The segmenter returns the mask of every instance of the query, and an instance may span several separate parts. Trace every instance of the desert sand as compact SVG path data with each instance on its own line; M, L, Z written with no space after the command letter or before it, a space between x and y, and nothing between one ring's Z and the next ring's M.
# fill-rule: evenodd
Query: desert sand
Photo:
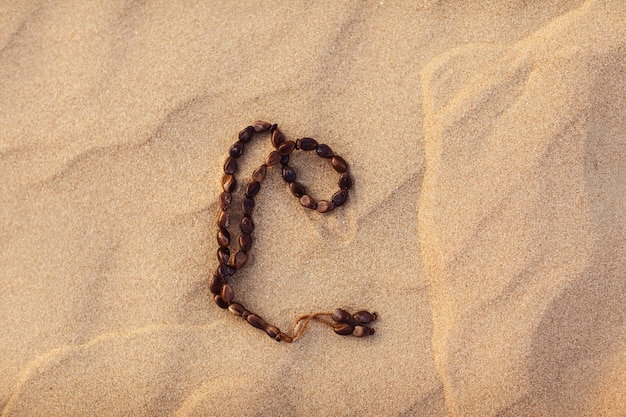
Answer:
M134 2L68 3L6 2L0 6L0 410L1 416L157 416L625 416L626 412L626 7L622 1L384 2ZM248 262L232 283L237 299L281 329L288 329L297 315L340 308L376 310L375 335L365 338L343 337L316 323L294 344L278 343L214 304L206 285L218 265L215 238L222 165L240 129L259 119L277 123L288 138L314 137L348 160L354 182L347 204L325 215L306 210L288 193L277 169L270 169L257 200L253 248ZM336 175L319 158L295 156L292 165L317 197L328 198L335 190ZM252 144L240 163L241 184L272 148L267 136Z

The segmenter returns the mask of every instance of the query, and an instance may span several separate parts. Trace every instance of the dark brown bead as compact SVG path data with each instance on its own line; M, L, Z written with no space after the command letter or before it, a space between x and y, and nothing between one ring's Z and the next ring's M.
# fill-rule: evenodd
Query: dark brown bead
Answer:
M246 263L248 259L248 256L246 252L242 250L240 250L235 254L234 263L236 268L239 269L243 267Z
M295 146L295 142L290 140L284 142L278 147L278 151L281 155L285 156L290 154L294 150Z
M265 330L268 326L268 325L262 318L255 314L249 314L246 319L252 326L260 329Z
M333 326L334 332L340 335L350 335L354 332L354 327L351 325L347 323L338 323Z
M223 279L220 275L216 274L215 274L211 280L209 285L209 289L212 294L217 295L221 294L221 290L224 283Z
M252 213L255 206L255 201L251 198L245 197L242 201L242 208L244 216L250 216Z
M323 144L319 144L316 150L317 155L323 158L331 158L334 156L334 152L332 150L328 145Z
M245 311L246 313L246 310L244 306L240 304L235 302L236 303L231 303L228 308L229 311L233 314L237 316L242 316Z
M299 198L303 195L304 195L306 191L304 186L300 183L297 182L293 182L289 184L289 188L291 192L294 196Z
M240 249L247 252L251 249L252 243L252 238L250 234L246 233L242 233L239 237L239 243Z
M266 160L266 165L268 166L272 166L278 164L281 160L282 156L276 151L271 151Z
M227 174L223 176L222 183L223 190L228 193L232 193L235 190L236 186L236 181L235 177L231 174Z
M283 155L281 158L280 162L283 166L288 164L289 162L289 155Z
M325 200L319 200L317 204L317 208L316 206L317 211L321 213L325 213L330 211L334 209L334 207L335 207L333 203Z
M218 219L217 224L219 228L223 229L227 229L230 225L230 219L229 215L226 211L222 211L219 216Z
M217 241L220 247L227 247L230 243L230 235L227 229L219 229L218 233L217 234Z
M345 203L346 199L347 199L348 193L346 190L342 190L335 193L332 198L332 202L336 207L340 206Z
M214 298L215 303L221 308L223 309L227 309L228 307L228 303L220 296L222 295L215 295Z
M315 139L309 138L302 138L297 140L297 146L300 150L301 149L306 151L315 150L318 148L318 143Z
M359 311L353 315L353 317L356 321L357 322L361 324L367 324L373 321L377 318L375 313L373 314L366 311Z
M272 124L269 130L271 134L272 133L277 129L277 124Z
M219 198L220 202L220 206L222 210L226 210L228 208L232 201L232 197L231 193L227 192L222 192Z
M230 252L229 248L225 247L220 247L217 251L217 257L220 264L227 264L230 258Z
M349 322L352 318L352 317L346 310L340 309L335 309L331 315L331 318L335 321L341 323L345 323Z
M352 334L356 337L363 337L368 336L374 334L374 330L366 326L364 326L358 325L354 327L354 330Z
M261 182L265 179L267 168L268 167L264 164L259 167L253 172L252 177L253 181Z
M224 164L224 172L227 174L233 174L237 171L237 166L236 159L230 156L226 159L226 160Z
M255 196L260 190L260 182L254 181L250 181L247 186L245 193L246 197L251 198Z
M352 183L350 175L346 172L341 175L338 184L341 190L347 190L351 187Z
M240 141L238 141L234 143L230 149L229 153L232 158L238 158L243 154L244 146L244 142Z
M282 170L282 176L285 181L289 183L294 182L296 179L296 173L294 169L287 165L285 165Z
M304 207L315 210L317 206L317 202L309 195L305 194L300 197L300 204Z
M278 341L280 341L280 338L281 332L277 327L273 326L268 326L263 330L265 330L269 337Z
M345 173L347 170L347 164L345 160L339 156L335 155L336 156L333 156L331 160L331 164L335 171L339 172L340 173Z
M224 284L222 287L221 293L221 297L225 302L229 304L233 301L234 297L234 293L232 289L229 284Z
M272 125L269 123L264 121L258 120L253 124L253 128L255 132L260 133L264 132L268 130L269 130Z
M239 136L238 137L240 141L244 142L244 143L249 141L253 136L254 132L254 128L252 126L248 126L239 132Z
M251 234L253 232L254 228L254 224L251 218L252 217L244 216L241 221L240 223L240 227L242 232L247 234Z
M235 274L236 270L232 265L222 264L218 266L218 273L224 280L225 281Z
M272 145L276 148L277 148L285 141L285 137L284 136L280 130L277 129L273 131L271 139Z

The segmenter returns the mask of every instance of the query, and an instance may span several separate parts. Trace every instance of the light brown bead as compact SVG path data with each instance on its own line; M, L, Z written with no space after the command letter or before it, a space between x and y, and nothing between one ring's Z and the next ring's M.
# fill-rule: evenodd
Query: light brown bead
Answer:
M273 131L271 139L272 144L274 148L278 148L285 140L284 136L280 130L277 129Z
M233 301L234 297L234 293L232 289L229 284L224 284L222 287L221 293L221 297L225 302L229 304Z
M266 160L266 165L268 166L272 166L278 164L281 160L282 156L279 152L275 151L271 151Z
M222 192L219 197L220 203L220 207L222 210L226 210L228 208L232 201L232 197L231 193L226 192Z
M317 204L317 211L321 213L325 213L330 211L334 209L334 204L331 202L324 200L319 200Z
M307 194L305 194L300 197L300 204L304 207L315 210L317 206L317 203L312 197Z
M347 164L345 160L339 156L335 155L336 156L333 156L331 160L331 164L335 171L340 172L338 173L343 173L347 171Z
M220 247L227 247L230 243L230 235L227 229L219 229L218 233L217 234L217 241Z
M289 155L294 149L295 147L295 142L290 140L291 141L286 141L281 144L278 148L278 152L283 156Z
M236 181L235 177L231 174L227 174L223 176L222 181L222 186L224 191L228 193L232 193L235 190L236 186Z
M224 164L224 172L227 174L233 174L237 171L237 166L236 159L230 156L226 159L226 160Z
M253 125L254 132L261 133L266 131L269 130L272 125L269 123L265 121L257 120Z
M251 249L252 245L252 238L250 234L246 233L241 233L239 237L239 243L240 249L247 252Z
M267 165L264 164L259 167L253 172L252 177L253 180L258 182L262 182L265 178L267 169Z
M224 229L228 228L230 225L230 219L229 215L226 211L222 211L219 216L218 219L217 224L219 228Z
M235 267L238 269L242 268L246 263L248 259L248 256L246 252L242 250L240 250L235 254L234 263Z

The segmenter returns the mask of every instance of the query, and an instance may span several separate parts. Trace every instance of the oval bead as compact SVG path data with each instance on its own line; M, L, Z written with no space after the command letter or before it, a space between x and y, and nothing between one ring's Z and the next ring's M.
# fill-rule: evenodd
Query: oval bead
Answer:
M219 228L224 229L228 228L230 225L230 219L229 215L226 211L222 211L218 217L218 219L217 224Z
M239 133L238 137L240 141L244 142L244 143L249 141L253 136L254 132L254 128L251 126L247 126L246 128L242 129Z
M266 165L268 166L272 166L278 164L281 160L282 156L279 152L275 151L271 151L266 160Z
M236 186L236 181L235 177L231 174L227 174L223 176L222 181L222 186L224 191L228 193L232 193L235 190Z
M278 148L278 152L283 156L289 155L294 149L295 147L295 142L290 140L282 143Z
M284 136L280 130L277 129L273 131L271 139L272 144L274 148L278 148L285 140Z
M283 166L288 164L289 162L289 155L283 155L280 162Z
M352 183L350 175L347 173L343 173L340 177L338 184L340 189L345 190L347 190L351 187Z
M335 171L336 171L340 173L345 173L347 170L347 164L345 160L339 156L336 155L332 157L331 161L331 165Z
M318 142L314 139L306 137L304 138L298 139L297 143L297 147L300 149L307 151L314 150L316 150L318 146Z
M375 320L377 316L366 311L359 311L353 315L353 318L359 323L363 324L367 324Z
M352 318L352 317L346 310L340 309L336 309L331 313L331 318L335 321L341 323L345 323L349 322Z
M235 254L234 263L236 268L239 269L243 267L246 263L248 259L248 256L246 252L242 250L240 250Z
M235 274L236 270L232 265L225 264L221 264L218 268L218 273L224 280L224 281L228 280L231 276Z
M354 332L354 327L351 325L347 323L339 323L335 325L334 324L333 329L337 334L342 335L350 335Z
M239 237L239 243L240 249L247 252L251 249L252 245L252 239L251 235L246 233L242 233Z
M258 120L254 122L253 127L254 131L258 133L261 133L266 131L269 130L272 125L269 122Z
M228 303L220 296L222 295L215 295L214 298L215 303L221 308L223 309L227 309L228 307Z
M254 209L255 205L255 201L251 198L245 197L242 201L242 209L244 216L250 216L252 213Z
M227 229L219 229L217 235L217 241L220 247L227 247L230 243L230 235Z
M331 158L334 156L334 152L332 150L328 145L323 144L319 144L316 150L317 155L323 158Z
M304 186L301 183L297 182L293 182L289 184L289 188L291 192L294 196L299 198L303 195L304 195L306 191Z
M250 234L253 232L254 228L254 224L251 218L247 216L244 216L241 221L240 224L240 228L242 232L246 234Z
M242 316L243 314L246 310L244 306L238 303L234 302L229 305L228 310L233 314L237 316Z
M229 304L233 301L234 297L234 293L232 289L229 284L224 284L222 287L221 293L221 297L225 302Z
M236 141L231 147L229 151L229 153L232 158L238 158L243 154L244 146L244 142L240 141Z
M237 171L237 166L236 159L230 156L226 159L226 160L223 168L225 173L228 174L233 174Z
M217 251L217 257L220 264L227 264L230 258L230 252L229 248L225 247L220 247Z
M259 167L254 171L252 175L252 179L260 183L261 182L265 179L267 168L268 167L264 164Z
M269 337L278 341L280 341L280 338L281 332L277 327L273 326L268 326L263 330L265 330Z
M294 169L287 165L285 165L282 170L282 176L284 180L288 183L293 183L296 179L296 173Z
M209 289L212 294L217 295L221 294L221 290L224 283L223 279L220 275L216 274L215 274L211 280L209 285Z
M262 318L255 314L249 314L246 319L247 319L248 323L249 323L254 327L265 330L268 326L268 325Z
M311 195L305 194L300 197L300 204L304 207L315 210L317 206L317 202L310 196Z
M260 182L254 181L250 181L247 186L245 193L246 197L250 198L255 196L260 190Z
M334 209L334 207L335 207L333 203L325 200L319 200L317 204L317 208L316 206L317 211L321 213L325 213L330 211Z
M332 198L332 202L336 207L340 206L345 203L345 202L347 198L348 194L346 190L342 190L335 193Z
M225 191L221 193L219 198L220 202L220 207L222 210L226 210L230 205L232 201L232 197L231 193Z
M365 326L358 325L354 327L353 336L358 337L363 337L368 336L374 334L374 330L370 328Z

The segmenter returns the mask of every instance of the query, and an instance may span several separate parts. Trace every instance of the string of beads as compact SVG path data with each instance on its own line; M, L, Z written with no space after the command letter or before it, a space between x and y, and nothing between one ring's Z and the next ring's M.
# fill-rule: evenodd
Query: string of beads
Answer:
M346 202L352 182L346 161L334 153L328 145L320 144L314 139L305 137L295 141L287 140L277 126L264 121L258 121L239 132L238 139L231 147L223 168L222 191L219 197L220 211L217 222L217 242L219 246L217 250L218 268L209 283L209 289L217 306L245 319L250 325L266 332L268 336L276 340L291 343L300 338L311 321L319 322L333 328L336 334L363 337L374 334L374 330L367 325L377 319L376 314L364 311L351 314L341 308L331 312L321 312L302 315L296 319L290 334L284 333L277 327L269 324L257 314L251 312L240 303L235 301L234 291L229 282L233 275L246 264L252 245L252 234L255 227L251 217L255 207L254 197L259 193L268 168L280 165L282 176L291 192L305 208L322 213L328 213ZM238 239L238 251L230 253L231 235L229 231L232 196L237 187L237 160L243 155L244 149L254 136L269 132L274 149L267 157L264 163L253 172L251 180L246 185L241 206L243 216L240 222L240 233ZM322 158L329 160L332 167L340 175L338 183L340 189L328 200L316 200L307 193L304 185L296 181L296 172L289 164L289 156L294 150L313 151Z

